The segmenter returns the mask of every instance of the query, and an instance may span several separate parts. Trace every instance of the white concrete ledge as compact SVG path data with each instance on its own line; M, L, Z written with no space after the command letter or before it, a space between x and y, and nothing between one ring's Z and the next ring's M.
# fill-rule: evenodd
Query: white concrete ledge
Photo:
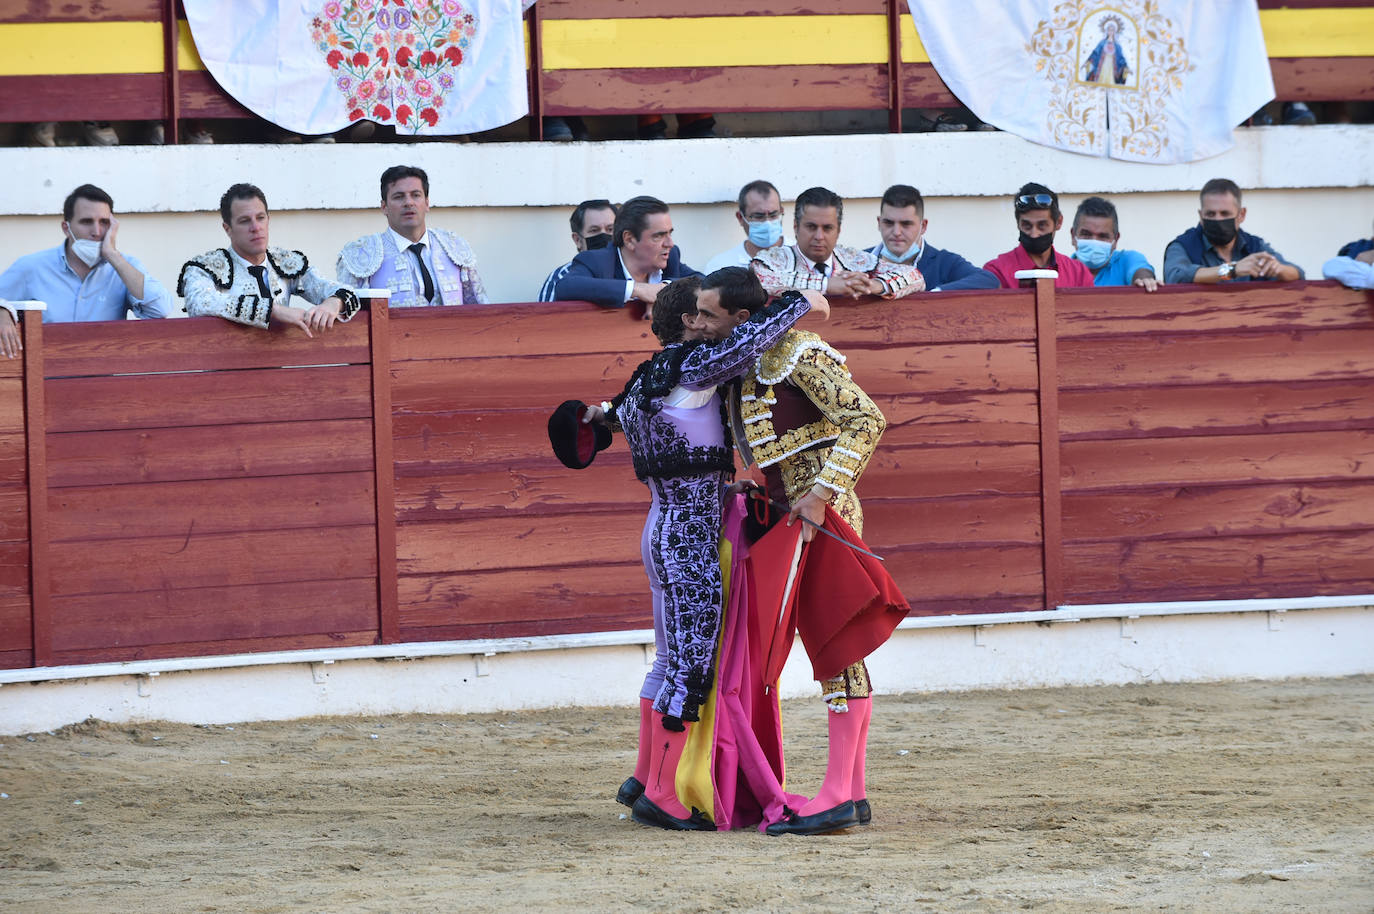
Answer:
M91 717L114 722L168 721L209 724L328 715L372 715L406 713L479 713L568 706L631 706L652 656L652 633L646 630L570 636L378 646L6 672L0 695L0 735L48 730ZM1084 607L1027 613L911 618L867 661L880 694L920 691L1339 676L1374 673L1374 598L1361 597ZM783 673L780 690L786 698L816 695L805 654L798 646Z
M70 188L87 181L103 187L116 198L118 213L213 212L223 188L239 180L259 183L267 190L273 210L364 210L378 207L378 176L388 166L406 162L426 168L433 180L431 203L437 207L567 206L596 196L619 200L650 192L675 204L711 204L734 200L742 182L763 175L791 195L820 182L847 198L877 198L892 183L916 181L926 196L1007 196L1032 177L1065 194L1195 191L1208 179L1225 174L1247 189L1374 186L1374 125L1321 125L1312 127L1245 128L1235 131L1236 145L1226 153L1201 162L1178 165L1147 165L1057 151L1008 134L984 132L747 138L658 142L345 144L76 147L49 149L18 147L0 149L0 171L25 177L7 190L2 215L51 215Z

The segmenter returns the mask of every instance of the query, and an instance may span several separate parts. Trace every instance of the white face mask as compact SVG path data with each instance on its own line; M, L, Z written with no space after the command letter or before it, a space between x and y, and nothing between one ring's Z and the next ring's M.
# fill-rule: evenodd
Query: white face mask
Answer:
M102 260L101 249L101 242L87 239L76 239L69 229L68 233L72 243L71 248L73 254L89 267L93 267Z

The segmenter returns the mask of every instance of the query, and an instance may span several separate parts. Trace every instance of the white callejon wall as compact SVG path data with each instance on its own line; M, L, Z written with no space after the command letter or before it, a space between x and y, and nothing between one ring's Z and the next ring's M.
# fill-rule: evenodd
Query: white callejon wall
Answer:
M335 715L496 712L571 706L632 707L652 655L652 631L425 645L397 645L50 669L0 671L0 735L48 730L91 717L114 722L168 721L211 724ZM1014 621L973 618L910 619L868 661L878 694L976 689L1345 676L1374 673L1374 609L1371 598L1321 598L1308 609L1283 609L1301 601L1245 601L1247 609L1204 608L1195 613L1171 611L1163 604L1097 609L1097 613L1029 613ZM817 695L803 649L797 645L784 671L779 692L788 699Z

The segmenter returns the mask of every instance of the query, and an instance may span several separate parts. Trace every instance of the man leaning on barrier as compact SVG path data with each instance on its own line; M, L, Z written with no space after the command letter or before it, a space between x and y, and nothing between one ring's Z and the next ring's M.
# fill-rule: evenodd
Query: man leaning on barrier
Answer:
M0 353L12 359L22 350L15 309L6 303L37 300L46 303L44 322L122 320L130 311L140 318L166 318L173 304L167 290L143 268L137 259L123 254L116 245L119 223L112 214L113 200L103 189L86 183L71 192L64 201L62 228L65 238L61 245L21 257L0 276Z
M358 297L352 290L326 278L312 268L303 252L269 246L269 216L264 193L254 185L241 183L231 186L220 199L220 211L230 246L209 251L184 263L176 287L190 316L218 316L237 323L267 329L271 321L298 327L309 337L332 327L336 321L348 321L359 309ZM310 307L299 307L288 304L293 293L305 299Z

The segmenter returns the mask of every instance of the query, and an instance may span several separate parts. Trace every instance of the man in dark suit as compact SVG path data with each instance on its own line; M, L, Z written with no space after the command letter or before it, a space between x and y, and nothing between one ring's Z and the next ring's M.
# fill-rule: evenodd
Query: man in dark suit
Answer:
M673 280L702 274L681 263L679 248L672 241L673 227L668 205L653 197L639 196L624 202L614 222L612 247L580 252L574 259L568 271L556 284L554 299L559 300L585 300L610 308L622 308L627 302L637 300L651 306L664 284Z

